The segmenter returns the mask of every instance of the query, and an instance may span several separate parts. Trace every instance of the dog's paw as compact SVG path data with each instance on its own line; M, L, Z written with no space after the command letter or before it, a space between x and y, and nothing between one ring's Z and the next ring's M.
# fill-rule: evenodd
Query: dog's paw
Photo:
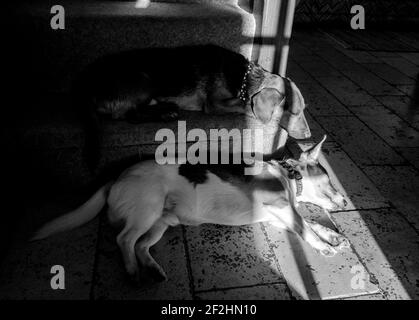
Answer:
M348 239L342 236L341 236L339 240L340 242L338 246L338 248L341 250L348 249L352 246L351 245Z
M329 237L328 242L334 247L340 250L342 250L346 248L350 248L350 243L348 239L341 235L337 234Z
M159 267L160 268L155 267L151 267L148 272L148 273L152 279L156 282L163 282L168 280L166 273Z
M320 254L326 257L331 257L335 256L337 252L336 249L335 249L331 246L327 245L326 247L320 250L319 249Z
M344 239L344 237L343 237L338 234L334 235L330 235L328 238L328 241L331 245L335 247L339 246Z
M150 284L156 282L160 282L167 281L167 276L163 269L158 265L154 265L143 266L141 274L141 277L139 282L142 284Z

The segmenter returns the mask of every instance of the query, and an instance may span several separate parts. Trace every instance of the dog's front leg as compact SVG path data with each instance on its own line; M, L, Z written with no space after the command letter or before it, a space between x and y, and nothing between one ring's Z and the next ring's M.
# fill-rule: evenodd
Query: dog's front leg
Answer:
M297 211L293 206L289 205L280 208L274 205L264 204L265 208L272 214L275 220L270 221L270 223L281 228L285 228L296 233L304 240L311 245L314 249L318 250L321 254L325 256L330 257L334 256L337 252L334 248L325 241L320 238L313 230L310 226L304 219Z
M223 100L219 99L214 99L212 102L212 106L211 110L207 111L207 113L219 114L234 113L246 113L245 103L241 100L237 98L228 98Z
M321 225L319 223L313 222L308 222L308 223L313 231L322 239L326 241L330 244L335 247L337 247L340 249L349 248L350 246L349 240L342 235L338 233L331 229Z

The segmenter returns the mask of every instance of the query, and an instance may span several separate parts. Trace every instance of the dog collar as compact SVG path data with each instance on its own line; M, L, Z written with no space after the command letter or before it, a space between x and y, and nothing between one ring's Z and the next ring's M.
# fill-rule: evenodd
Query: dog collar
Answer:
M240 90L238 96L238 98L244 102L246 102L248 98L247 85L247 80L248 76L252 69L252 63L249 62L247 68L247 69L243 77Z
M302 181L302 177L301 173L297 170L296 171L295 167L290 164L285 160L281 160L283 161L279 161L279 164L288 171L288 178L296 181L296 186L297 190L296 192L296 196L300 196L302 193L303 188Z

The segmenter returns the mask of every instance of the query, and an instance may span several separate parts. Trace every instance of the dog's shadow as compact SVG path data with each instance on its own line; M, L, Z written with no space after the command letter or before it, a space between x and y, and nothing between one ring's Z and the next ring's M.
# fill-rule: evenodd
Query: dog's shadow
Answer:
M267 283L285 282L270 255L269 248L258 225L235 227L212 225L203 225L196 227L189 227L179 226L168 229L161 239L150 251L152 255L167 273L168 280L164 282L152 282L134 283L126 274L121 254L115 240L116 233L102 216L101 229L99 239L94 286L94 299L207 299L244 298L249 294L236 288ZM270 295L263 297L267 299L281 299L283 294L281 290L271 290ZM254 230L259 230L256 236Z

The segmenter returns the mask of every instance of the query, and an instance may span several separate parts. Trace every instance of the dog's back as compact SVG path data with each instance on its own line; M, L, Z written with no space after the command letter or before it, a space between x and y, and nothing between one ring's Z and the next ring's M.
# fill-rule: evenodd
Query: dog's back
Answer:
M225 79L231 90L237 90L247 66L247 60L242 55L215 45L204 45L202 46L188 46L172 48L152 48L132 50L100 58L89 66L81 75L78 80L83 83L81 87L86 88L91 94L100 98L109 98L113 95L126 92L139 81L139 73L147 74L153 86L153 96L160 96L164 97L175 96L194 89L203 80L214 81L215 77L226 75Z

